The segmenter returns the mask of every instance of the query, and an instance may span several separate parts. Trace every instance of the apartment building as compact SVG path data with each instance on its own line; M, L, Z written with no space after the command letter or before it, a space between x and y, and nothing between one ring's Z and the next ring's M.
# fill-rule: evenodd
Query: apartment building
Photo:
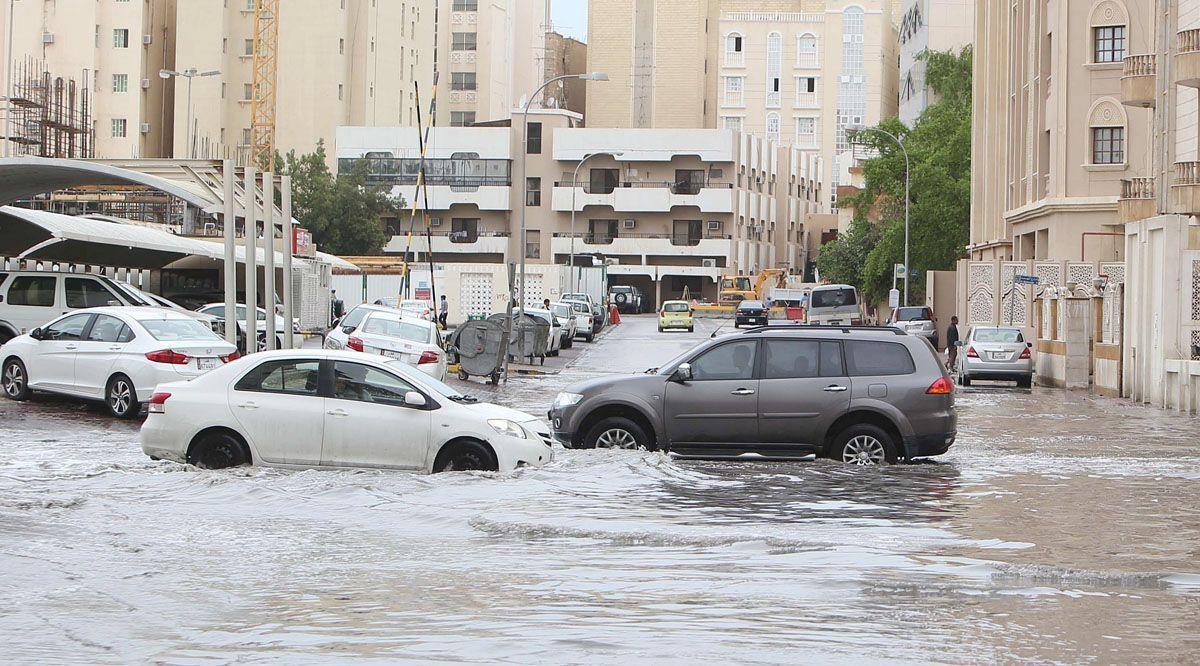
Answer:
M898 33L900 54L899 103L899 119L911 127L927 106L935 101L926 81L926 63L917 57L926 50L957 52L972 42L974 23L975 0L905 0Z
M548 80L560 76L571 74L582 74L587 72L587 45L573 38L567 37L557 32L552 31L545 34L547 52L544 79ZM582 115L586 110L586 81L573 79L553 84L546 90L544 106L569 110Z
M4 68L4 90L9 90L8 74L13 63L33 62L56 78L72 79L90 88L95 155L116 158L160 157L171 153L173 120L170 108L162 102L171 92L171 83L158 78L159 69L172 67L174 54L173 30L176 0L23 0L5 3L0 15L0 55L12 57ZM11 30L12 44L7 43Z
M810 227L809 218L828 218L821 161L810 153L780 148L751 135L720 129L641 129L579 128L580 114L554 108L531 112L524 173L521 166L520 114L479 127L433 129L427 156L428 202L415 191L419 155L416 128L339 127L337 156L340 170L368 159L373 181L391 186L392 194L429 211L434 262L495 263L525 259L536 264L565 264L573 253L607 260L612 281L637 285L657 301L682 295L715 298L720 275L753 274L769 266L802 267L809 259L816 233ZM393 223L387 253L415 252L424 262L430 244L422 237L407 245L408 218ZM524 245L519 237L523 201L527 233Z
M425 114L432 94L435 0L283 0L279 9L276 93L276 144L278 152L311 152L322 139L332 159L335 128L340 125L416 125L419 90L421 111ZM193 79L191 101L192 132L187 131L188 81L180 79L176 82L173 101L175 110L174 156L234 157L244 162L249 153L253 80L254 0L190 0L178 3L175 21L179 28L175 56L175 69L220 70L220 76Z
M437 126L468 126L477 121L507 118L508 111L517 106L543 82L547 56L546 34L549 30L550 0L436 0L438 8L437 28L438 96ZM541 106L544 96L534 100L534 106Z
M1117 211L1123 180L1149 175L1153 163L1151 111L1122 103L1122 83L1126 68L1153 65L1146 58L1127 60L1127 56L1150 53L1154 32L1154 0L1105 0L1089 3L1050 0L1032 3L982 3L977 6L975 22L972 207L969 253L972 259L1115 261L1122 257L1122 220Z

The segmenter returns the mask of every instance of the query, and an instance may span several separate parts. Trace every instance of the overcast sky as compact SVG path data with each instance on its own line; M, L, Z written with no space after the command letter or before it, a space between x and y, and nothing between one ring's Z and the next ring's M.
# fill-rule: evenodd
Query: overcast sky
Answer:
M565 35L586 42L587 36L587 0L552 0L551 12L553 24L556 30Z

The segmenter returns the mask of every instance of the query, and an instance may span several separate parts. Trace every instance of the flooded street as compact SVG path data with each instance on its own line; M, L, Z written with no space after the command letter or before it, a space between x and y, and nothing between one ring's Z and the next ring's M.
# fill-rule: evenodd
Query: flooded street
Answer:
M826 461L779 463L679 462L657 453L561 450L549 466L506 475L460 473L426 476L376 471L200 470L145 458L137 442L138 422L118 422L92 407L44 396L24 404L0 401L0 637L12 662L243 661L342 662L348 659L574 663L697 662L1200 662L1200 420L1088 394L983 386L959 392L960 434L952 451L932 462L867 470ZM692 334L658 334L653 318L635 317L607 333L558 376L518 377L499 389L470 383L480 397L543 415L558 389L581 378L654 367L709 335L711 323Z

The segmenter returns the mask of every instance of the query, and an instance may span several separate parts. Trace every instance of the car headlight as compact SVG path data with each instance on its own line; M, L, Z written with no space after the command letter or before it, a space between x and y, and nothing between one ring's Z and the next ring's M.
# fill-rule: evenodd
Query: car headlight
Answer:
M553 404L553 408L557 409L574 405L580 402L584 398L581 394L565 392L560 392L556 397Z
M492 427L497 433L520 439L526 439L527 435L524 429L514 422L509 420L501 419L493 419L487 421L488 425Z

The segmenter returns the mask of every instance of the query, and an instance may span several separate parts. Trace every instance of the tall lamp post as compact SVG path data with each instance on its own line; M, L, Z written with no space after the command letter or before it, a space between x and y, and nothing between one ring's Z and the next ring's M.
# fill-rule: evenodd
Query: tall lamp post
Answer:
M888 137L900 147L905 160L905 233L904 248L904 288L902 305L908 306L909 286L911 271L909 263L910 257L910 221L909 217L910 209L910 163L907 151L901 140L895 135L882 129L858 127L851 130L852 134L859 134L867 132L874 132Z
M605 72L593 72L589 73L564 75L552 78L542 83L527 99L522 112L522 138L520 159L521 167L521 195L519 244L520 260L520 280L518 294L519 311L523 319L525 308L526 255L526 163L528 128L528 111L533 101L541 91L554 82L569 79L574 79L596 81L607 81L609 77Z
M187 150L189 158L195 158L194 154L192 120L192 80L197 77L205 77L216 76L222 73L218 70L211 70L202 72L195 68L190 68L182 71L177 71L165 69L160 69L159 76L163 79L169 79L173 77L185 77L188 81L187 108Z
M582 165L589 160L594 157L605 155L616 157L623 155L623 151L599 151L601 152L592 153L585 155L579 162L574 170L572 180L571 216L570 229L570 244L569 267L572 283L571 293L577 292L577 277L574 271L575 241L576 197L576 193L578 186L577 176Z

